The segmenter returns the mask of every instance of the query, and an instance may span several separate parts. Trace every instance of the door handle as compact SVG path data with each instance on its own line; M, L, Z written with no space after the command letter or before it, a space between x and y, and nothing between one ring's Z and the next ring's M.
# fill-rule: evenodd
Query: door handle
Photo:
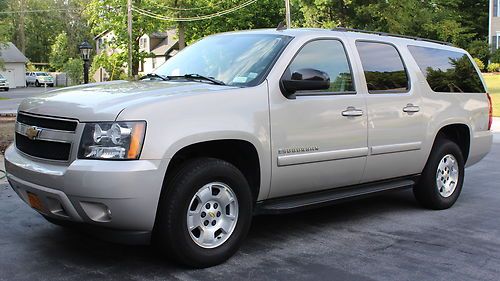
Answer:
M342 111L342 116L347 117L355 117L362 116L363 114L363 110L357 109L354 107L350 106L344 111Z
M412 104L410 104L412 103L408 104L403 108L403 112L410 113L415 113L420 111L420 107Z

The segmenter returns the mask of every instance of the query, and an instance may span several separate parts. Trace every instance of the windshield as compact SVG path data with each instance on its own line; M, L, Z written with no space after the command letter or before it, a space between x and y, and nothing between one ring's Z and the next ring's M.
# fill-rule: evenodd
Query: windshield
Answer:
M36 76L49 76L47 73L43 72L36 72Z
M210 36L192 45L168 60L155 71L156 74L167 76L183 76L189 74L197 74L216 79L227 85L240 86L245 87L258 85L271 65L289 41L291 37L278 35L264 34L224 34L222 35Z
M3 74L0 74L0 79L1 79L5 78L1 75Z

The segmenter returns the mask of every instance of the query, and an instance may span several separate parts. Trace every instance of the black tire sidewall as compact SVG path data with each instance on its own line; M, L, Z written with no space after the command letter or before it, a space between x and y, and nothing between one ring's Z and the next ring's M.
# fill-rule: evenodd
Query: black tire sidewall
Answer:
M218 264L226 260L236 252L246 236L250 226L252 215L252 198L248 184L242 173L234 166L224 161L216 159L205 158L193 161L180 170L169 186L166 197L162 199L161 213L159 217L158 226L160 243L173 254L175 259L184 264L195 267L204 267ZM238 201L238 221L232 234L221 246L210 249L206 249L199 246L193 241L187 229L186 215L191 201L196 192L202 187L210 182L221 182L227 184L233 191Z
M462 189L464 179L465 165L463 155L458 145L451 141L443 138L437 140L432 150L427 163L425 167L418 185L415 187L414 192L419 202L426 207L433 209L445 209L449 208L457 201ZM438 166L443 157L449 154L454 156L458 163L459 171L459 176L457 185L452 195L448 197L443 197L438 190L436 180Z

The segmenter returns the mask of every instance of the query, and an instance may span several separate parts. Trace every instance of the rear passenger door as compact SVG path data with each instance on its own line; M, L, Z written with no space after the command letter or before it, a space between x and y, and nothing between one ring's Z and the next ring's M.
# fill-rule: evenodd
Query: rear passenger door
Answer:
M368 139L369 153L365 172L362 182L368 182L420 173L422 155L421 150L425 134L424 125L425 119L420 108L422 100L417 83L412 83L412 79L416 79L412 73L416 73L414 68L408 69L408 65L402 59L401 52L408 56L408 50L399 50L395 45L381 42L357 40L354 44L359 56L359 60L366 83L365 93L367 102L368 118Z

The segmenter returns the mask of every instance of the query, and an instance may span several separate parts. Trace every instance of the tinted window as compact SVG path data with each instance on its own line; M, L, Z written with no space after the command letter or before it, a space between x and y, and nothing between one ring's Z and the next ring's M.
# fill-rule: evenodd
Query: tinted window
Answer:
M425 76L430 87L436 92L453 92L476 93L484 93L485 90L481 80L469 57L464 53L432 48L412 46L409 46L408 48Z
M310 68L322 71L328 74L330 78L330 88L326 90L314 91L315 92L326 92L337 93L354 92L354 87L352 79L352 74L346 53L342 43L337 40L318 40L307 43L299 52L293 60L288 69L287 74L289 76L297 70Z
M356 44L361 60L369 92L375 92L379 91L388 92L406 92L409 88L409 82L404 65L398 52L394 46L382 43L357 41Z

